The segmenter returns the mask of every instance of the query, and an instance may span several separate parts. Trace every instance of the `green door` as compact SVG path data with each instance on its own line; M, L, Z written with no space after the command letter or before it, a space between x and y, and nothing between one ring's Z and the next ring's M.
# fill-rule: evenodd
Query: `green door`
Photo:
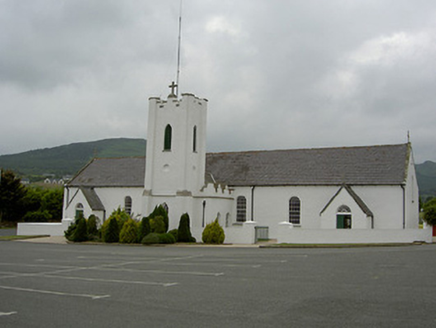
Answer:
M344 229L345 227L345 215L339 215L338 213L337 218L337 229Z

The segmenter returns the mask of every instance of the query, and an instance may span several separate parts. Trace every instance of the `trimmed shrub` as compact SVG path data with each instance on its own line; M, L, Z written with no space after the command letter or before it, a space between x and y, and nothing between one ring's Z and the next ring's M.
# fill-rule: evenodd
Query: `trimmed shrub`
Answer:
M87 225L88 231L88 235L94 236L98 236L98 229L99 219L95 215L91 215L88 219Z
M117 218L115 217L111 217L103 224L102 231L102 238L104 242L110 243L114 243L119 241L119 235L120 231Z
M203 242L209 244L221 244L224 242L225 236L223 228L219 225L218 220L217 218L216 220L211 223L207 224L204 230L203 229L202 238Z
M85 218L81 217L79 217L76 221L76 227L74 231L71 236L71 241L76 242L81 242L86 241L88 240L87 229L87 223Z
M170 230L168 233L172 235L173 235L174 238L177 243L178 239L178 229L172 229L174 230Z
M148 234L142 239L141 243L147 245L155 244L159 244L160 242L159 234L157 233L153 233L153 232Z
M164 234L160 234L159 237L160 244L174 244L176 241L173 235L169 233L162 233Z
M150 220L149 217L143 217L140 223L139 228L139 239L141 242L143 238L151 232L150 224Z
M138 228L136 222L132 219L128 219L124 224L122 229L121 230L120 235L120 239L119 237L121 243L134 243L137 241L138 237Z
M151 219L150 220L150 224L151 232L158 233L164 233L166 232L165 227L164 218L161 216L157 216Z
M116 217L120 231L121 231L122 228L125 222L131 218L129 214L123 209L122 209L119 207L118 209L112 212L111 217Z
M189 215L186 213L181 216L179 223L178 232L178 237L177 241L182 242L195 242L195 238L193 238L190 229L190 220Z
M154 219L156 217L160 216L163 218L164 224L164 233L168 231L169 223L168 213L162 205L158 205L160 206L156 206L152 213L149 216L150 219Z
M72 236L74 233L77 227L78 226L74 223L72 223L72 225L71 223L66 231L64 231L64 235L67 240L72 241Z

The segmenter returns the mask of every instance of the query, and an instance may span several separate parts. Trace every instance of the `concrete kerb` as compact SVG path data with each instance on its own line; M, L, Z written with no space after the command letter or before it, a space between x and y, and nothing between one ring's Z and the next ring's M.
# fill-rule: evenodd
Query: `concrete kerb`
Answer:
M187 244L181 243L161 245L150 245L147 247L181 247L185 248L196 247L221 248L352 248L375 247L394 247L411 246L426 245L426 243L420 242L416 242L414 243L388 243L366 244L288 244L270 244L266 243L252 244L223 244L219 245L196 243L198 244ZM40 236L36 238L13 240L20 242L42 243L51 244L66 244L89 245L108 245L131 246L145 246L140 244L126 244L116 243L90 242L76 243L68 241L64 236L60 236L42 237Z

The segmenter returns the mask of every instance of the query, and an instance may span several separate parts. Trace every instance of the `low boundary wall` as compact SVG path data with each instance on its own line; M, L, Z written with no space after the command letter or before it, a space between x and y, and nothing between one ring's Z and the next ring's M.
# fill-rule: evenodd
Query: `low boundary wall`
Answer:
M339 229L307 230L283 226L279 226L277 243L304 244L360 244L383 243L406 243L421 242L432 243L432 238L431 229L401 229L371 230L349 229Z
M26 236L44 235L57 236L64 236L64 231L68 229L69 225L73 222L73 219L64 219L59 223L18 223L17 228L17 235Z

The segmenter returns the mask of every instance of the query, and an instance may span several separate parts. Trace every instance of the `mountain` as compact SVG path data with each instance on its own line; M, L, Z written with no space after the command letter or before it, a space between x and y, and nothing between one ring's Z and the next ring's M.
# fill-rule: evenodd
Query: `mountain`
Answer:
M67 175L73 175L76 173L94 157L126 157L145 156L146 146L146 140L140 139L119 138L117 139L108 139L90 142L75 143L52 148L39 149L12 155L0 155L0 168L12 170L22 177L31 179L32 181L41 180L43 176L48 174L60 177ZM424 200L429 197L436 197L436 163L429 161L415 165L420 194Z
M435 197L436 195L436 163L431 161L427 161L423 163L415 165L420 194L423 199L424 200L430 196Z
M59 177L75 174L94 157L126 157L145 156L146 144L146 140L142 139L138 139L119 138L117 139L108 139L90 142L75 143L51 148L39 149L11 155L0 155L0 168L12 170L22 177L36 179L39 177L49 174Z

